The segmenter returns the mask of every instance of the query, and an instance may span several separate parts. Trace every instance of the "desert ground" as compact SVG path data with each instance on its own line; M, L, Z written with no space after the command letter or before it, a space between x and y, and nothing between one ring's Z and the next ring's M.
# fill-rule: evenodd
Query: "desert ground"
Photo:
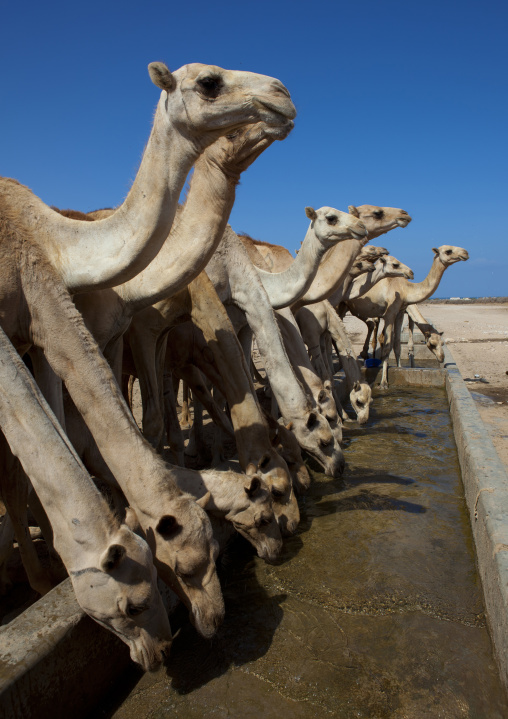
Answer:
M422 314L440 330L475 401L477 407L499 455L508 470L508 304L438 304L433 302L419 305ZM348 315L345 320L348 331L364 337L365 333L364 324Z

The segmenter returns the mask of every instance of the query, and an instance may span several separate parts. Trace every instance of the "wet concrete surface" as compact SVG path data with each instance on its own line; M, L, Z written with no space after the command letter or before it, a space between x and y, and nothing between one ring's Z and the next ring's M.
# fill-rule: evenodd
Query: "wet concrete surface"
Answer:
M278 717L309 719L320 716L410 719L437 718L499 719L508 716L508 706L495 664L484 615L460 473L445 393L441 389L396 389L376 395L368 426L349 425L345 431L347 468L344 478L333 480L315 472L313 485L301 502L302 520L297 535L286 541L283 556L277 565L269 565L253 556L247 543L236 541L223 556L221 573L226 606L226 621L211 643L200 638L189 624L183 612L172 619L173 630L181 626L167 666L153 674L142 675L133 666L121 678L92 716L118 719L172 717L183 719Z

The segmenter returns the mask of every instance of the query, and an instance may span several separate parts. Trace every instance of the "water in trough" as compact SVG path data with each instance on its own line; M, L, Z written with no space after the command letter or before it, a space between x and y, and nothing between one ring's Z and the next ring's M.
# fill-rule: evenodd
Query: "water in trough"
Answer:
M508 716L508 706L496 669L486 625L471 536L446 398L443 390L396 388L376 395L370 423L362 429L353 423L345 433L348 468L343 478L334 480L314 471L312 488L301 502L302 518L298 534L286 541L283 556L275 567L254 557L248 545L239 540L225 555L221 570L226 607L226 621L212 642L202 640L182 615L171 623L183 625L166 668L143 676L134 669L128 670L93 716L132 719L170 717L177 719L267 718L310 719L321 717L385 719L461 719L501 719Z

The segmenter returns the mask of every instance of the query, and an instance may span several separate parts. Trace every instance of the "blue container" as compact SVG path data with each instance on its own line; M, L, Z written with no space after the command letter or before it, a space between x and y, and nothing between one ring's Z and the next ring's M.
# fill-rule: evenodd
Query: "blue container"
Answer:
M379 367L381 364L381 360L376 358L370 358L365 360L365 362L364 366L367 368L372 368Z

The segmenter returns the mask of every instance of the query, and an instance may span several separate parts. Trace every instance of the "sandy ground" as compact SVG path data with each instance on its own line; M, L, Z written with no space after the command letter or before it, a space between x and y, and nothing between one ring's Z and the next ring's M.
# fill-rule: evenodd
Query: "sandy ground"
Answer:
M478 304L466 305L436 304L432 303L419 305L422 314L440 330L450 349L488 430L498 453L508 470L508 304ZM365 337L365 331L363 323L348 315L345 320L349 332Z

